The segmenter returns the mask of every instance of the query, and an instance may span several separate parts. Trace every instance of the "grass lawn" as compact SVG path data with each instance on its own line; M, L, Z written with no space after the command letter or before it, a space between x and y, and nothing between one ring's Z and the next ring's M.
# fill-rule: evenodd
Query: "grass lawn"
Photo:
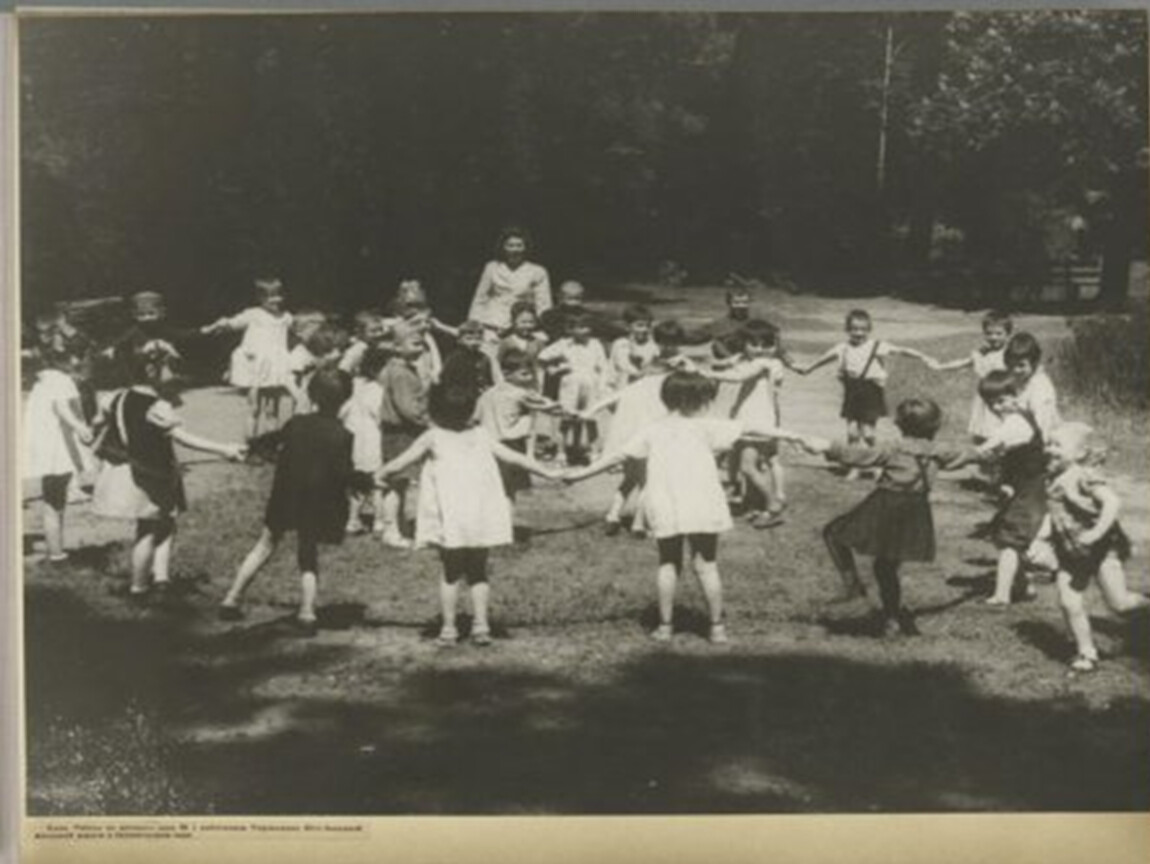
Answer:
M199 464L188 474L193 509L181 522L174 568L185 590L162 608L133 610L114 594L125 582L127 526L94 522L78 512L76 536L86 545L65 568L30 565L25 582L30 813L589 813L1144 810L1150 806L1149 628L1117 621L1099 608L1095 623L1106 662L1091 676L1069 677L1065 665L1072 652L1050 585L1036 601L995 612L979 602L991 579L993 548L968 534L989 512L986 502L951 479L934 496L940 559L905 570L906 602L919 612L920 638L881 640L872 634L864 608L828 610L823 602L837 586L818 533L825 522L867 494L869 484L845 482L805 456L789 454L791 509L787 525L766 533L741 525L723 538L720 551L733 645L715 649L704 640L703 598L691 578L681 583L676 640L664 647L644 635L655 619L653 543L603 535L599 521L616 478L609 475L572 488L542 484L521 499L517 517L531 539L493 555L493 647L435 648L437 556L384 550L369 538L354 538L323 557L321 632L314 640L295 639L288 626L298 590L292 549L285 549L252 589L247 622L218 624L213 610L259 527L271 469ZM891 402L910 391L931 393L948 411L947 436L962 437L972 387L965 374L942 376L900 362L891 383ZM816 350L837 337L838 306L780 296L773 312L802 318L797 350ZM895 339L950 357L969 351L978 336L954 313L951 333L914 338L914 306L899 304ZM240 397L209 390L188 395L188 426L217 434L239 427ZM721 290L671 296L655 312L704 318L721 308ZM1131 438L1115 449L1118 462L1144 472L1130 480L1145 487L1144 445ZM1127 571L1134 586L1148 590L1145 545L1140 543Z

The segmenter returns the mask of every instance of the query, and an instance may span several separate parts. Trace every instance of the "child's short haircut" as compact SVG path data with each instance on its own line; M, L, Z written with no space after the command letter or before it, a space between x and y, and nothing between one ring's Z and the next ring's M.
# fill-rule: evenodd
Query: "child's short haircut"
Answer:
M362 336L371 327L383 321L384 317L378 309L365 309L356 313L354 317L355 331L358 336Z
M413 278L404 278L400 283L395 298L395 302L400 303L420 303L426 306L429 302L426 292L421 284L420 280Z
M714 381L696 372L674 371L669 374L661 385L660 396L668 410L689 415L697 413L713 401L717 388Z
M428 409L430 418L435 425L453 431L461 431L470 426L474 417L478 398L477 388L459 382L449 382L434 386L430 391Z
M370 380L376 378L392 356L392 352L381 346L371 346L364 353L359 365L359 375Z
M329 323L324 323L319 326L305 339L304 344L307 350L315 357L321 357L331 354L332 352L344 350L350 341L346 331Z
M509 319L513 326L515 322L522 314L529 313L538 320L538 316L534 304L529 301L521 300L516 302L511 306Z
M152 291L142 291L132 295L130 299L132 317L138 320L142 319L163 318L166 313L164 297L160 293Z
M867 311L855 308L849 311L846 316L844 327L848 330L853 322L858 322L865 323L868 327L873 326L871 316Z
M320 413L331 416L335 416L352 395L352 381L349 374L337 367L317 370L309 382L307 390L309 398Z
M749 343L768 348L775 347L778 343L778 328L769 322L759 319L751 319L741 328L744 345Z
M991 405L1003 396L1017 395L1018 391L1017 381L1009 371L1003 370L995 370L990 372L979 381L978 388L979 395L987 405Z
M392 301L389 307L389 311L392 317L402 318L406 319L418 314L429 312L430 308L426 301L418 297L412 296L406 297L397 295Z
M505 254L504 247L507 241L512 238L517 238L523 241L528 255L532 247L532 239L529 233L524 227L517 225L507 225L500 231L495 244L494 251L494 257L498 260L502 260Z
M682 326L675 320L664 320L656 323L652 330L652 337L656 344L662 347L680 346L685 342L686 336Z
M533 364L531 356L525 351L519 348L509 347L500 354L499 362L501 371L506 375L510 375L521 371L533 369Z
M590 327L591 323L591 316L584 310L578 310L570 313L566 318L566 328L569 332L577 328L586 327Z
M720 336L714 339L711 344L712 355L715 359L724 360L736 356L742 352L746 343L745 332L741 329Z
M257 295L261 298L266 298L274 296L282 296L283 292L283 282L277 277L271 276L257 277L254 282Z
M471 335L476 335L483 336L485 332L485 328L483 324L478 321L473 319L469 319L461 324L458 329L458 336Z
M937 434L942 424L942 411L936 402L928 399L910 398L899 403L896 409L895 424L903 435L910 438L933 439Z
M1067 421L1054 428L1048 436L1048 440L1061 440L1077 455L1082 463L1091 466L1098 466L1104 464L1108 455L1106 446L1097 440L1094 429L1086 423L1075 421Z
M1007 344L1004 354L1004 361L1008 368L1020 361L1029 361L1032 366L1037 366L1042 356L1041 348L1034 336L1027 332L1020 332L1013 335Z
M653 321L653 315L649 307L641 304L634 304L625 308L623 316L624 322L628 325L641 321L645 321L649 323Z
M1001 328L1009 335L1013 330L1013 320L1009 313L999 310L991 310L984 315L982 321L983 332L992 327L997 327Z
M165 341L156 339L148 341L135 347L128 358L127 369L130 379L134 383L146 383L152 379L152 371L158 367L170 366L173 361L179 358L179 354L171 344Z

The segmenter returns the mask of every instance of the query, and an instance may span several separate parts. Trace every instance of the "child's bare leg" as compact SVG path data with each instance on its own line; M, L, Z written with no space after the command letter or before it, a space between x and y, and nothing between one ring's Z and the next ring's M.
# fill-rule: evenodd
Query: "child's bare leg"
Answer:
M657 638L668 638L672 631L674 600L679 572L681 566L683 537L677 536L658 540L657 545L659 557L659 564L657 575L658 604L660 623L655 633Z
M176 527L175 520L168 518L159 521L152 561L152 571L156 586L167 586L170 582L170 565Z
M728 641L724 623L724 609L721 579L717 565L717 554L718 536L711 534L690 536L690 544L693 555L693 568L707 603L710 616L710 630L709 637L712 642L723 643Z
M459 585L460 580L465 576L459 549L441 549L443 573L439 588L442 623L438 639L442 642L453 642L459 637L456 625Z
M839 601L848 601L865 596L865 589L860 577L852 550L838 539L838 534L841 523L839 517L826 525L823 532L823 539L834 564L843 584L843 592L835 599Z
M55 561L63 560L66 556L64 548L64 519L67 495L67 484L65 484L61 495L55 487L50 491L45 489L45 498L42 508L43 517L42 522L49 559Z
M1117 556L1111 555L1101 563L1097 579L1105 601L1111 610L1116 613L1123 614L1150 608L1150 598L1142 594L1130 590L1127 586L1122 562Z
M353 490L348 493L349 503L349 512L346 532L350 534L355 534L361 531L363 526L362 517L363 504L365 497L363 493L358 491Z
M260 395L259 388L255 387L250 387L247 393L248 413L246 431L246 439L250 441L258 437L260 432Z
M400 530L400 517L402 510L404 485L399 485L389 489L384 496L382 508L383 524L383 535L382 540L385 545L401 548L407 548L411 546Z
M469 549L467 557L467 577L470 588L473 615L472 638L482 643L486 642L490 637L489 606L490 587L487 577L487 549Z
M777 515L780 508L774 494L773 486L768 474L760 463L760 455L757 449L752 447L744 447L740 456L740 471L743 478L762 496L767 512L774 515L765 521L760 521L760 517L756 517L756 527L771 527L780 521Z
M314 624L317 618L316 607L318 588L318 545L314 536L308 530L301 530L297 536L297 559L301 575L301 601L297 619L306 624Z
M151 566L156 543L156 533L158 528L155 520L139 520L137 524L137 537L132 549L131 558L131 574L130 593L137 595L146 593L150 587Z
M1014 581L1020 570L1021 560L1017 550L1010 548L1005 548L1000 551L996 571L996 581L994 593L986 602L990 605L1001 606L1010 605Z
M864 445L869 446L874 446L877 439L875 425L872 423L860 423L858 425L858 430L859 437Z
M1097 662L1098 654L1093 638L1092 628L1085 607L1083 592L1074 587L1072 575L1064 571L1058 571L1057 578L1060 604L1064 617L1076 643L1078 657Z
M384 520L383 516L384 506L384 494L382 490L378 489L374 489L371 494L371 504L373 516L373 532L382 535L384 528Z
M281 535L273 532L270 528L264 527L256 543L246 556L238 569L232 584L220 605L227 607L238 607L244 593L254 578L270 558L279 542Z
M778 454L774 454L767 461L768 474L773 484L774 501L777 509L782 510L786 505L785 469L781 459Z
M847 420L847 442L849 446L856 446L862 443L861 424L855 421ZM858 478L860 473L858 469L853 467L848 469L845 477L852 480Z

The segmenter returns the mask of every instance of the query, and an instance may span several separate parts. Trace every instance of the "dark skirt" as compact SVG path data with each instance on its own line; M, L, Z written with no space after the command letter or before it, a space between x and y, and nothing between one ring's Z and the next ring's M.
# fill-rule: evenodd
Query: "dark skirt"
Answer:
M931 507L928 499L923 493L900 491L879 488L875 490L856 507L832 521L827 527L826 534L829 540L868 556L895 561L933 561L936 553L935 534Z
M881 384L872 380L852 378L843 378L844 399L840 416L847 420L869 425L873 425L888 413L886 404L884 388Z
M1014 496L1002 506L991 521L991 535L998 549L1007 549L1026 550L1035 538L1046 513L1046 494L1042 477L1034 476L1024 480L1016 487Z
M1058 532L1054 532L1051 541L1058 559L1059 569L1070 574L1073 587L1079 590L1085 589L1097 574L1103 561L1111 554L1115 554L1121 562L1129 558L1131 550L1129 537L1121 526L1116 523L1097 543L1084 550L1071 547Z
M265 526L276 533L297 532L321 543L338 544L343 541L349 516L349 502L345 490L334 483L331 488L310 491L307 495L304 490L293 486L284 479L277 477L280 482L273 481L273 488L265 513Z
M498 465L505 493L508 497L512 497L518 493L531 488L531 478L529 472L523 468L500 461ZM502 445L526 455L528 438L518 438L516 439L505 439L501 441Z

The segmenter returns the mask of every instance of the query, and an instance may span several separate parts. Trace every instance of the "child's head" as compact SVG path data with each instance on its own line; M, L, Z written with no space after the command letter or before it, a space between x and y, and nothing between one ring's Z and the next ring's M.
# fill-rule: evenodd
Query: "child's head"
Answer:
M1047 437L1045 449L1049 471L1056 474L1066 470L1074 465L1089 465L1098 464L1104 461L1105 449L1094 440L1094 430L1087 424L1079 422L1066 422L1053 429Z
M845 321L845 330L851 344L859 345L866 341L872 331L872 319L867 311L860 309L852 309L847 315Z
M400 306L415 303L425 306L429 305L429 298L419 279L413 278L405 278L400 282L393 304Z
M495 257L510 265L515 266L523 262L526 258L530 245L530 239L526 230L518 226L507 226L500 233L496 242Z
M982 328L987 345L992 350L1002 349L1006 344L1013 330L1013 322L1010 314L1000 311L993 310L986 313L982 320Z
M316 360L317 366L322 367L329 364L338 363L350 340L346 331L329 323L324 323L315 329L304 341L304 345L307 350Z
M166 316L166 306L164 298L160 293L152 291L144 291L133 294L130 299L131 314L134 321L141 325L146 325L163 320Z
M165 341L156 339L145 342L133 350L129 359L128 370L131 382L135 384L159 386L172 380L172 365L180 356L173 346Z
M262 277L255 280L255 288L257 300L261 307L274 314L282 312L284 308L284 291L282 281L277 277Z
M1026 332L1019 332L1012 336L1006 346L1004 354L1004 360L1006 367L1015 377L1020 384L1027 382L1033 375L1037 369L1042 357L1041 349L1034 336Z
M391 351L384 347L377 345L369 347L364 353L360 361L358 372L358 376L370 381L376 379L388 362L392 355Z
M942 411L935 401L927 399L912 398L901 401L896 409L895 425L905 437L931 440L936 436L942 424Z
M677 355L686 339L685 333L681 325L676 320L664 320L657 323L652 329L652 338L660 350L660 357L665 360Z
M580 282L569 280L562 283L559 288L559 305L567 307L579 307L583 306L585 298L585 288Z
M753 319L748 321L742 329L742 353L749 358L768 356L776 352L778 347L778 330L773 324L759 319Z
M337 368L324 368L316 371L308 383L307 393L310 400L318 412L327 416L336 416L352 394L352 378L345 372Z
M508 348L500 355L500 368L505 380L514 385L525 389L532 387L535 382L535 370L531 357L527 352L517 348Z
M713 400L717 389L714 381L696 372L673 371L663 381L660 392L661 399L670 412L686 416L694 416L706 410Z
M631 339L637 343L646 343L651 336L653 320L653 315L648 307L640 304L633 304L626 309L623 316Z
M392 349L393 355L402 357L410 361L416 360L426 352L425 336L418 327L414 327L405 321L399 321L394 324L390 332L394 342Z
M1019 386L1016 377L1007 370L994 370L982 378L978 385L978 393L986 405L995 415L1000 416L1016 411L1018 406L1017 398Z
M574 341L580 343L585 343L591 338L591 320L589 315L584 311L578 311L567 316L566 323L566 335Z
M510 312L511 331L523 338L531 338L538 328L538 317L533 304L528 301L518 301L512 305Z
M356 313L354 321L355 331L357 338L368 345L377 344L386 337L387 329L385 319L378 309L366 309Z
M475 387L453 382L436 385L430 390L428 408L430 420L438 427L453 431L463 431L472 424L475 413L478 395Z
M458 329L458 341L459 347L465 350L476 352L480 351L483 345L485 336L485 328L481 323L475 320L469 320L462 323Z
M323 312L312 309L304 309L294 314L291 327L292 336L298 341L305 344L310 336L326 323L327 317Z
M741 286L735 286L728 289L726 293L726 301L730 317L741 320L748 318L751 304L751 293L748 288Z

